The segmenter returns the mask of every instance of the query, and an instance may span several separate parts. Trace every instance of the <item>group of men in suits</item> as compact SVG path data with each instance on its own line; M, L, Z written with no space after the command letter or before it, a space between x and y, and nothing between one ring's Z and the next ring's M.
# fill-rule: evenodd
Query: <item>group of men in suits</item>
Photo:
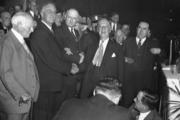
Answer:
M69 9L66 13L65 20L59 27L53 27L56 15L56 6L52 3L48 3L42 6L40 13L42 18L37 21L36 29L31 16L25 13L19 13L14 15L15 19L12 19L13 27L11 31L7 35L4 40L1 61L1 76L2 78L1 83L3 91L12 99L10 99L11 105L8 101L4 102L4 97L1 102L4 106L4 111L7 108L17 108L7 110L9 120L16 118L19 119L23 119L24 113L28 113L31 105L31 102L37 100L37 102L33 104L33 120L51 120L61 105L64 100L74 97L87 98L93 96L93 92L97 85L107 76L117 78L118 84L122 85L122 100L120 104L123 106L128 107L132 104L134 98L141 89L150 89L156 92L156 86L153 88L157 81L154 79L155 67L154 69L155 60L155 56L160 53L160 50L156 44L151 40L148 37L150 33L149 28L149 24L146 22L140 22L139 26L137 29L137 34L136 38L128 38L124 45L123 49L111 35L113 31L112 30L111 22L105 18L99 19L97 27L97 33L89 32L81 36L78 32L77 27L79 20L79 12L75 9ZM28 48L23 39L29 37L30 34L29 44L31 51ZM20 21L16 20L16 16L21 16L20 23L22 22L22 26L18 25ZM15 83L9 85L9 81ZM29 21L23 20L27 17ZM19 39L19 46L15 41L17 42ZM20 46L23 48L20 52ZM19 114L11 114L14 112ZM18 86L18 89L13 90ZM105 103L110 103L105 100ZM12 112L8 110L10 110L15 110ZM34 32L31 31L35 28ZM38 99L36 98L39 93Z
M78 72L78 69L76 64L69 62L65 61L64 57L63 56L63 51L65 51L58 46L58 42L55 38L54 31L52 28L52 24L55 22L56 9L55 5L51 3L47 3L49 4L44 5L41 10L41 21L38 22L35 30L31 35L30 40L30 44L32 51L33 54L35 58L35 62L36 62L39 74L40 82L40 86L41 86L38 100L34 105L34 116L33 120L41 120L39 119L47 120L51 120L54 115L62 102L64 98L64 85L65 79L69 76Z

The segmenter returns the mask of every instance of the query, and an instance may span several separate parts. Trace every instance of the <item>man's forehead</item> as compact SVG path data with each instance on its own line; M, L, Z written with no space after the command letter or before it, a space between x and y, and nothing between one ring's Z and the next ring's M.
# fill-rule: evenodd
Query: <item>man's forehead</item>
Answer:
M72 9L73 10L69 10L67 13L68 16L73 17L78 17L79 15L79 14L76 10Z
M145 22L141 22L139 25L139 27L145 28L149 28L149 24Z
M49 11L56 11L56 9L55 5L51 4L49 4L46 6L46 10Z
M99 21L99 26L108 26L109 24L109 22L108 21L104 19L104 20Z

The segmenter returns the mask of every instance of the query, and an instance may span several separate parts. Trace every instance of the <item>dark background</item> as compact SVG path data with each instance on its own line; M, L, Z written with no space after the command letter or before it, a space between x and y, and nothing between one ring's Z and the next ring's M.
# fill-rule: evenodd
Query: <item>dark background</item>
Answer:
M59 10L66 10L69 8L75 8L79 11L82 16L90 16L96 14L102 14L106 13L110 15L113 11L119 13L120 17L120 22L121 24L125 23L129 23L131 25L132 33L135 33L137 24L140 20L144 20L149 22L151 27L152 34L158 37L173 33L173 34L177 34L180 33L180 0L36 0L40 7L45 1L50 1L54 2ZM22 4L24 0L0 0L1 5L9 6L7 7L12 6L16 4Z

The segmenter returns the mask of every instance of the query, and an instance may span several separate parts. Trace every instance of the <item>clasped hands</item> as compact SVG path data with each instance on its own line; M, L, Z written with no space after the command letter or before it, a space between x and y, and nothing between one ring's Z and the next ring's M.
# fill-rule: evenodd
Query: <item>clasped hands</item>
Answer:
M80 57L79 64L83 63L84 59L84 54L85 53L81 52L79 54ZM65 51L67 55L73 55L73 51L72 53L71 49L66 47L67 48L64 48Z

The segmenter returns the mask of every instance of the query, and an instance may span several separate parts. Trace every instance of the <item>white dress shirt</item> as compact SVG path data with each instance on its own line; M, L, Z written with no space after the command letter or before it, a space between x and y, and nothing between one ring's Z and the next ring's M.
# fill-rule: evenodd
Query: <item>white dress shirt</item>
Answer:
M146 39L146 37L142 39L141 42L141 46L142 46ZM136 36L136 42L138 46L138 44L140 39L137 37Z
M140 114L138 120L144 120L151 111L147 111L149 112L141 113Z
M11 30L14 34L18 40L22 45L26 51L30 54L30 51L26 44L24 39L22 35L18 33L15 29L12 28Z

